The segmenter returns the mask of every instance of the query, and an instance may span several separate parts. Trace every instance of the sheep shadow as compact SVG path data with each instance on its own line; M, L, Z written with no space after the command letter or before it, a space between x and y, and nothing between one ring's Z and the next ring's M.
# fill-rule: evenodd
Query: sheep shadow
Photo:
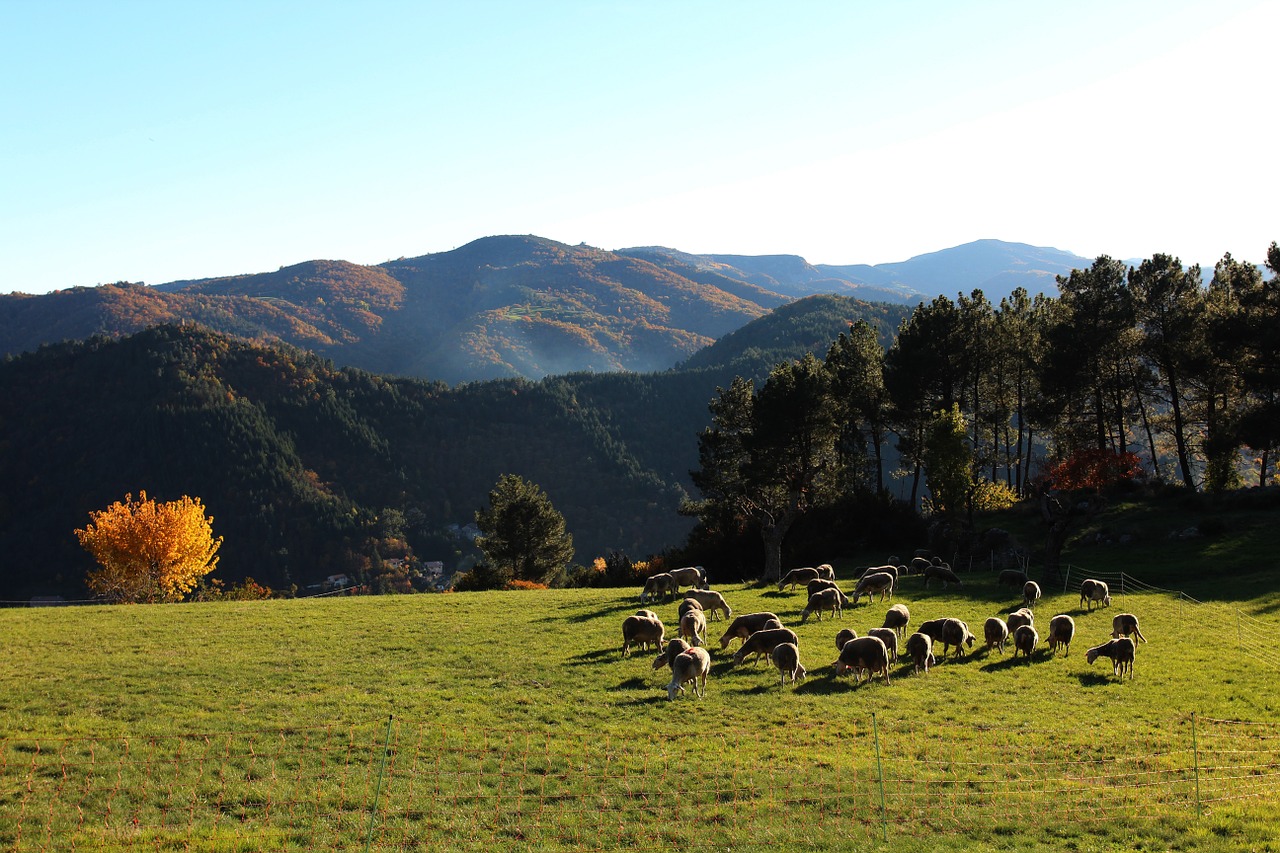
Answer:
M1081 685L1085 687L1096 687L1115 682L1115 677L1104 673L1084 672L1076 674Z
M595 651L587 652L576 655L568 659L569 665L577 666L592 665L598 665L616 660L625 660L620 657L618 649L600 649Z
M985 672L999 672L1012 669L1017 666L1029 665L1033 662L1034 658L1027 658L1024 656L1018 656L1010 655L998 660L994 660L980 667L980 671Z

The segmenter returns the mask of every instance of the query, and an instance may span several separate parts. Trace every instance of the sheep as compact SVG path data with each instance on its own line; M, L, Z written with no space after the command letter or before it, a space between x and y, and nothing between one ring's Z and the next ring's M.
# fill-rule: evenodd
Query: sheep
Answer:
M747 655L754 655L753 664L758 663L760 656L769 654L780 643L789 642L798 646L798 636L788 628L770 628L758 631L750 635L734 655L732 661L734 666L741 665Z
M956 653L963 655L963 644L972 648L976 639L969 629L966 623L961 620L953 618L944 619L942 627L943 657L947 652L948 646L954 645Z
M847 628L843 628L836 634L835 641L836 649L840 650L847 641L857 638L857 632Z
M835 581L835 573L832 565L824 563L817 566L816 569L819 578L833 582Z
M913 557L908 566L910 572L914 574L922 574L932 563L927 559L923 557Z
M670 573L662 572L653 575L646 579L639 601L643 604L650 600L656 600L659 594L665 599L669 599L678 591L674 577Z
M891 564L866 567L857 574L857 578L861 579L873 574L880 573L888 574L892 576L896 587L900 574L906 574L900 571L899 567Z
M806 568L798 568L790 570L778 583L778 587L779 591L783 590L786 585L790 584L792 592L797 584L806 584L810 581L821 577L815 568L808 567Z
M678 635L683 638L687 637L692 645L696 647L704 644L707 626L704 612L700 608L690 610L681 616L679 622Z
M907 638L906 645L907 652L914 662L914 673L919 674L922 670L927 674L929 667L936 664L936 659L932 652L933 640L929 635L917 631Z
M645 609L641 609L636 611L635 615L648 618L655 619L659 618L657 614L653 611Z
M1131 680L1133 676L1133 665L1136 649L1133 639L1126 637L1111 640L1101 645L1089 649L1086 654L1087 661L1091 666L1099 656L1105 656L1111 658L1113 662L1113 675L1123 676L1126 669Z
M808 582L806 586L807 593L810 597L823 589L836 588L836 584L834 581L821 578L817 578Z
M675 579L677 592L680 586L689 586L695 588L705 589L709 588L707 581L705 569L700 566L693 566L669 570L669 574Z
M684 640L679 638L675 638L667 641L666 648L654 659L652 669L657 670L670 665L678 655L692 648L689 643Z
M1030 608L1040 599L1042 594L1039 585L1033 581L1028 581L1024 584L1023 591L1023 601L1024 607Z
M910 620L910 615L908 607L904 604L895 604L888 609L882 627L894 629L900 636L905 636L906 632L906 628Z
M1060 614L1053 617L1049 624L1048 641L1050 653L1054 653L1059 646L1063 648L1065 656L1069 655L1069 645L1075 633L1075 622L1069 615Z
M895 582L894 576L886 572L877 572L864 575L858 582L853 594L853 604L856 605L858 600L862 595L866 595L869 601L878 592L882 601L887 593L891 598Z
M1088 610L1092 610L1093 602L1099 602L1101 606L1109 606L1111 602L1108 585L1102 581L1094 579L1085 579L1082 583L1080 588L1081 604L1086 606Z
M1005 645L1009 636L1009 629L1005 621L996 616L987 618L984 624L984 636L987 650L996 649L1003 655L1005 651Z
M1014 634L1014 641L1015 649L1014 658L1020 651L1025 657L1029 658L1039 641L1039 637L1038 633L1034 627L1030 625L1023 625L1018 627Z
M1025 572L1019 569L1007 569L1001 571L998 577L998 584L1004 586L1020 587L1025 585L1029 580Z
M790 674L793 685L798 679L803 680L806 675L806 670L799 660L798 648L795 644L787 642L778 644L770 653L770 660L780 673L780 684L785 685L787 677Z
M711 668L711 655L705 648L692 648L676 656L672 661L672 681L667 685L668 699L673 702L677 692L683 692L683 684L692 682L695 694L699 699L705 697L706 680Z
M884 642L890 661L896 660L898 653L898 635L893 629L885 628L872 628L867 633L868 636L874 636L879 638Z
M660 619L632 615L626 618L622 625L623 636L622 657L626 657L632 644L639 644L642 650L647 649L649 642L661 647L665 641L665 629Z
M823 611L830 610L834 619L837 614L842 617L843 608L848 605L849 599L842 591L834 587L820 591L810 596L805 609L802 611L801 624L805 624L810 615L816 613L819 621L821 621Z
M960 587L963 583L954 572L948 567L937 565L931 565L924 571L925 583L925 588L928 588L931 580L938 579L943 582L944 588L952 583Z
M781 621L777 615L771 612L758 612L740 615L734 619L720 639L721 650L726 650L732 639L739 639L745 641L751 634L763 629L771 622L777 623L775 627L782 627Z
M1114 617L1112 623L1113 627L1112 638L1118 638L1122 636L1136 635L1143 643L1147 642L1139 629L1138 619L1134 614L1128 613L1121 613Z
M930 637L934 643L938 643L942 641L942 632L943 626L946 621L945 617L940 619L927 620L921 624L917 630L919 633L923 633Z
M685 592L686 597L696 600L702 605L703 609L709 613L711 621L715 621L717 612L721 613L726 620L732 617L732 612L722 594L716 591L704 589L692 589Z
M1010 633L1015 635L1018 628L1025 625L1034 626L1034 615L1032 611L1026 608L1020 608L1008 616L1007 620L1007 626Z
M880 637L866 636L850 640L841 648L839 656L833 663L837 677L849 670L854 670L856 681L861 683L861 673L865 671L869 680L877 673L881 674L886 685L890 684L889 675L889 659L887 650Z

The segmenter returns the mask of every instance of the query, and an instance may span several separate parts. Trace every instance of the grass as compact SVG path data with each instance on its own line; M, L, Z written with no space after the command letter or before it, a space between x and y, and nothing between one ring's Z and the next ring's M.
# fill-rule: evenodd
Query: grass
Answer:
M1246 656L1231 621L1238 611L1276 628L1280 595L1251 550L1266 524L1237 519L1222 538L1183 542L1141 534L1135 547L1076 548L1072 562L1124 570L1155 585L1188 590L1203 606L1161 594L1117 596L1110 609L1081 610L1077 594L1048 590L1036 610L1042 635L1053 613L1073 614L1078 634L1066 657L1041 650L1029 661L978 650L942 661L925 677L899 662L888 685L833 678L836 630L877 627L889 602L858 606L839 620L798 624L805 596L742 583L719 586L736 613L771 609L797 632L809 679L783 687L770 666L732 666L717 641L725 622L709 626L714 665L706 699L666 700L664 673L652 671L650 651L620 658L622 619L636 609L637 590L580 590L0 611L0 849L364 849L600 849L658 843L697 849L789 848L858 850L1279 850L1280 701L1273 631L1247 635ZM907 578L894 600L910 606L913 626L940 615L961 617L980 635L983 620L1020 603L987 572L973 572L961 588L925 590L919 578ZM1126 609L1139 614L1149 644L1139 646L1134 679L1115 679L1105 658L1089 667L1083 651L1109 637L1111 616ZM1194 567L1216 550L1227 555L1229 584ZM669 626L676 623L673 601L654 607Z

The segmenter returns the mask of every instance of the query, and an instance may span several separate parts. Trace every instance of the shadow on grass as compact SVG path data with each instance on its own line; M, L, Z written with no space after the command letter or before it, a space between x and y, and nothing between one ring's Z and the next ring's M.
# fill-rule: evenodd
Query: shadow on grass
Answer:
M619 649L601 649L583 653L569 658L568 663L575 666L590 665L596 665L621 660ZM635 657L634 651L629 657Z
M1114 676L1103 673L1086 672L1086 673L1077 673L1077 677L1083 687L1094 687L1112 683L1115 681Z
M993 661L984 665L979 669L983 672L997 672L1009 670L1018 666L1026 666L1030 665L1038 659L1039 652L1030 657L1022 656L1009 656L1002 659Z

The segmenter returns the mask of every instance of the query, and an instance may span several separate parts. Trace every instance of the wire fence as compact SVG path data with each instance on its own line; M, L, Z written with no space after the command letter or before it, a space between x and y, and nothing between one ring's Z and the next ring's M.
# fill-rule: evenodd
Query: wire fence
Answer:
M864 725L774 728L669 737L482 731L390 720L371 725L136 738L7 739L0 741L0 849L9 851L222 850L319 850L348 851L525 849L578 851L665 844L692 850L750 847L823 848L902 837L920 839L936 834L1005 835L1048 827L1126 825L1141 821L1188 827L1209 811L1226 808L1255 820L1272 820L1280 805L1280 724L1180 718L1121 736L1038 732L1028 728L881 720L873 715Z

